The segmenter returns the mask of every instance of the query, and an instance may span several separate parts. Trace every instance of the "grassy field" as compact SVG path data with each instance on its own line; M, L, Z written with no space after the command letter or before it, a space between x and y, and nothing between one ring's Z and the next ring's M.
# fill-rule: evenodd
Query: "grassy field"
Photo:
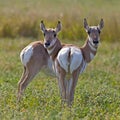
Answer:
M120 0L108 0L110 1L104 0L91 0L93 1L87 0L43 0L12 0L0 0L0 24L1 22L0 29L0 37L9 37L14 38L24 36L22 37L26 37L41 38L40 34L39 25L41 20L44 20L47 26L53 27L57 22L57 20L61 20L63 27L60 37L60 38L65 39L76 40L81 38L85 38L85 36L83 28L83 18L86 17L91 25L97 25L100 19L103 18L105 22L105 25L102 38L106 41L120 41L120 9L119 4L120 6Z
M0 120L81 120L120 120L120 5L120 0L78 0L12 0L0 0L0 64ZM85 16L88 20L89 25L97 25L102 17L105 22L105 26L102 32L101 37L101 44L98 50L98 52L95 58L88 66L85 72L80 76L76 89L74 103L71 109L67 107L62 107L56 78L50 77L52 76L47 76L44 72L40 72L27 88L22 100L19 104L16 100L17 85L22 73L23 67L20 61L19 54L22 49L32 41L38 40L43 38L39 28L39 24L41 20L45 21L46 26L53 27L57 24L57 20L61 20L63 27L61 32L59 36L63 43L69 43L77 45L82 46L86 37L85 29L84 31L83 26L83 19Z
M33 80L26 90L22 100L19 104L16 100L17 87L17 83L22 73L22 66L19 57L19 53L23 47L33 40L25 40L27 39L0 39L1 44L0 45L0 116L1 120L59 120L74 120L85 119L89 120L93 119L100 120L119 120L120 118L120 60L120 56L119 52L120 50L119 43L114 43L114 44L106 42L102 42L98 50L98 52L95 58L88 66L86 70L79 78L75 94L75 100L72 108L70 109L66 107L61 107L60 97L56 78L46 76L46 74L42 72ZM82 46L83 42L78 41L72 43ZM67 43L70 42L67 40L63 40Z

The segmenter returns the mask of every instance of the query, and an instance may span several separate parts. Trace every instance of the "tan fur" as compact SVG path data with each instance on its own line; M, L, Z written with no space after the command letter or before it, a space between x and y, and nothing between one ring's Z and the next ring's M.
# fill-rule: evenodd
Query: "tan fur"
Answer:
M47 49L48 51L54 48L55 50L49 55L51 56L53 61L54 61L59 51L62 47L61 43L60 42L58 38L56 42L54 47L53 45L52 47Z
M46 29L44 24L42 20L41 25L41 29L45 35L44 42L48 51L49 54L49 50L53 49L51 54L50 55L54 63L54 68L56 72L56 74L58 78L58 82L61 95L63 101L67 102L68 105L71 105L73 101L74 97L74 93L75 89L78 79L80 72L81 74L81 68L82 70L84 66L84 62L86 64L90 62L93 58L92 59L91 56L92 53L93 57L96 55L97 49L97 44L99 41L99 32L101 28L103 28L103 22L102 18L99 26L91 27L91 30L87 23L87 21L88 20L84 19L84 27L88 33L89 30L89 37L86 41L83 47L79 48L82 52L83 58L82 57L82 62L77 69L75 69L70 75L69 69L68 72L66 72L59 63L57 59L57 56L59 52L62 48L67 47L73 46L74 45L65 45L64 43L63 47L60 42L57 38L54 38L54 35L51 36L52 39L47 39L45 38L49 38L49 32L55 32L55 30L54 29L48 30ZM58 24L56 28L57 30L56 35L61 28L60 22L58 22ZM56 39L56 41L53 46L49 49L49 45L53 42L52 41L53 38ZM68 54L68 59L67 59L68 64L71 62L70 59L71 56L72 58L70 51ZM75 46L74 47L78 48L79 47ZM69 64L68 66L68 70L69 68ZM70 80L66 80L66 78L68 79Z
M99 41L99 31L103 28L104 24L103 19L101 19L99 26L94 26L90 28L87 23L87 21L88 20L84 19L84 27L88 33L88 37L89 36L85 43L83 47L79 48L82 52L82 61L78 67L77 69L75 66L71 74L68 69L68 73L62 68L57 59L58 54L61 49L65 47L69 47L71 51L72 46L73 47L78 49L78 47L73 45L65 45L67 44L62 45L56 36L59 31L61 30L61 25L59 21L55 29L46 29L44 24L42 20L40 26L40 27L45 36L44 41L44 47L43 45L40 41L32 43L31 44L33 48L33 52L32 56L29 61L24 68L24 70L18 85L18 100L20 99L21 95L27 86L34 77L43 67L48 66L48 61L50 60L50 56L52 58L53 62L54 70L58 79L58 82L61 95L63 101L67 102L68 105L71 105L73 101L74 97L75 88L78 80L79 74L82 73L86 65L85 64L89 63L93 58L96 54L97 50L97 46L96 46ZM71 63L71 52L69 51L67 61L69 65ZM69 70L70 68L68 64L68 68ZM46 49L44 48L45 45ZM50 47L48 46L51 45Z
M35 76L43 67L47 67L48 65L48 61L50 58L47 51L44 47L42 43L39 41L35 41L37 42L33 42L29 45L32 45L33 49L33 53L32 56L26 66L24 66L23 73L20 80L19 79L18 86L18 100L20 100L22 94L25 89L30 82Z
M96 51L93 51L88 44L88 40L86 40L85 45L84 43L83 47L79 48L83 51L82 52L85 60L88 64L91 60L90 56L90 52L94 54L95 55L96 55L97 49L96 47Z

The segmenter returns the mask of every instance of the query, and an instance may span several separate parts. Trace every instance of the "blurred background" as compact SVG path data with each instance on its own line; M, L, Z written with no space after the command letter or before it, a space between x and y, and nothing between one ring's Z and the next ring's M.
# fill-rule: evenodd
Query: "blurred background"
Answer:
M76 40L85 38L86 34L83 28L83 21L84 17L88 19L88 23L91 25L97 25L99 22L101 18L103 18L105 23L105 26L103 30L104 31L101 37L105 41L120 41L120 0L69 0L0 0L0 24L1 22L0 29L0 36L1 38L8 37L12 38L21 37L31 37L36 39L41 38L40 33L39 25L41 20L45 20L44 21L47 27L54 27L59 19L61 21L63 26L62 31L59 37L63 39Z

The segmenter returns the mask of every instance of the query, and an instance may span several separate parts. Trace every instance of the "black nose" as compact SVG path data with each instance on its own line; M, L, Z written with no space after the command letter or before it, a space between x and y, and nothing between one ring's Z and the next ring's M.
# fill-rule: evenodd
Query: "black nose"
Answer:
M93 41L94 44L98 44L99 42L96 40Z
M45 45L47 48L50 44L50 42L46 42Z

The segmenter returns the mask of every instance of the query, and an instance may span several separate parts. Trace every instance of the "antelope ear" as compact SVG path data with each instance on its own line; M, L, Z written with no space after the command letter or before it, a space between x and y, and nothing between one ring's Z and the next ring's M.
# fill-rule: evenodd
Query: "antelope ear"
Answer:
M101 30L104 26L104 22L102 18L98 26L98 28Z
M57 33L61 30L62 26L61 22L59 20L57 26L55 29L56 33Z
M41 21L40 26L41 31L44 33L46 29L43 21Z
M88 19L84 18L84 27L87 32L89 31L89 24L88 26L87 20Z

